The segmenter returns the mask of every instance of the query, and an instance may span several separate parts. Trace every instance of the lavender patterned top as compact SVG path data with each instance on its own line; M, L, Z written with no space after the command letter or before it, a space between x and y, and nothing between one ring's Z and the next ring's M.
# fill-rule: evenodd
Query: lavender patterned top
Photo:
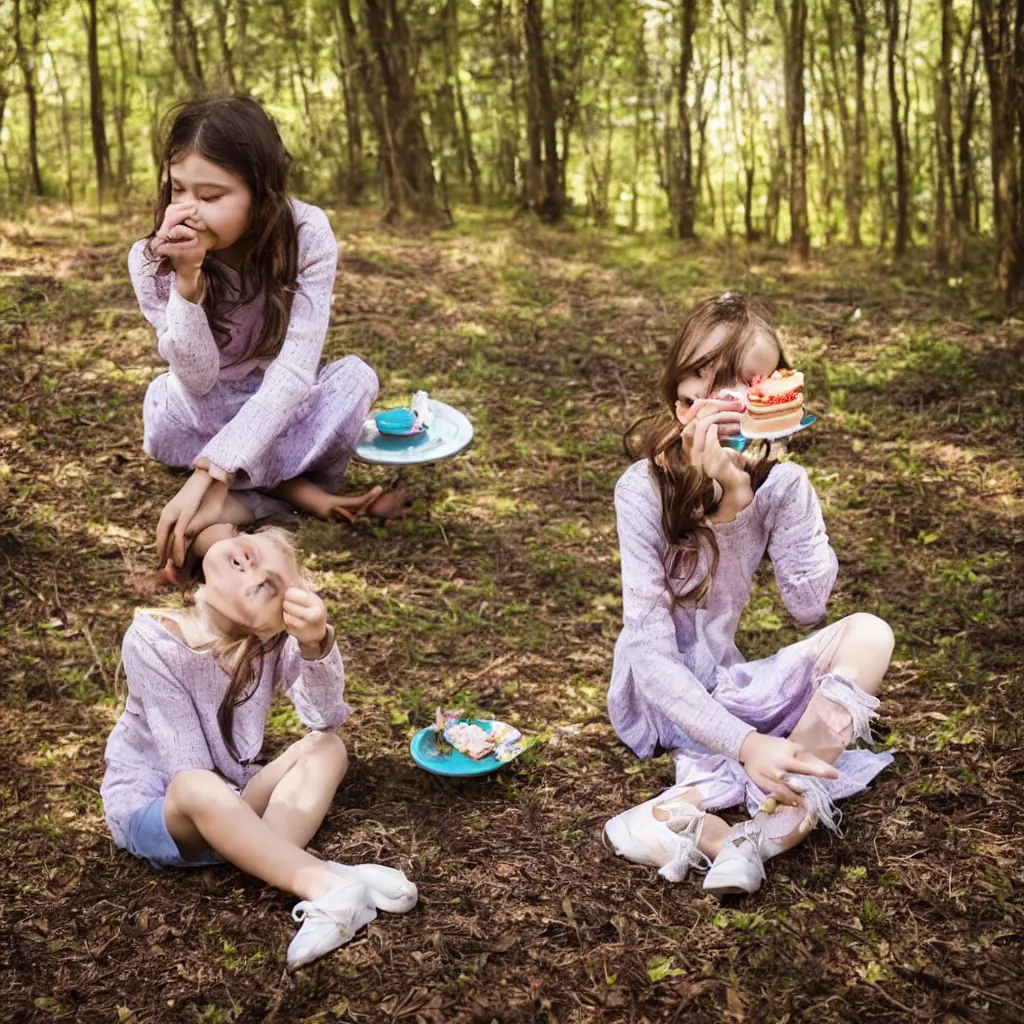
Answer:
M351 710L344 700L344 666L331 630L325 639L320 660L304 660L296 640L290 636L264 663L253 697L235 709L233 735L238 759L227 750L217 719L218 709L230 679L209 653L193 650L146 612L138 612L123 641L122 656L129 691L125 709L108 739L105 755L107 766L101 789L106 818L117 845L124 847L131 814L164 795L174 774L189 769L215 770L240 791L261 767L251 762L260 754L274 687L279 681L294 705L301 721L312 730L335 729L348 718Z
M767 549L784 604L800 626L814 625L823 617L839 565L825 530L818 499L804 469L791 461L776 465L751 502L732 522L713 524L721 558L703 606L673 605L673 596L686 588L666 579L660 496L645 459L629 467L616 484L615 501L621 556L624 625L616 645L608 701L611 722L618 736L640 756L648 757L659 743L666 748L677 745L679 733L717 753L737 759L741 743L753 728L715 701L711 693L726 672L746 661L734 642L739 618L749 598L754 574ZM702 556L698 579L706 572L706 556Z
M193 464L230 484L238 471L249 473L260 464L262 454L287 426L294 410L307 398L316 376L329 320L338 253L337 242L326 214L319 208L291 199L298 230L298 275L287 332L282 347L274 359L258 359L252 356L262 325L263 296L229 311L230 339L219 349L202 306L183 299L175 287L175 274L157 275L157 264L145 255L146 240L137 241L129 253L128 268L141 310L156 331L159 356L166 361L176 384L196 398L209 393L220 380L240 380L254 373L265 373L261 387L204 448ZM237 273L225 266L228 278L237 281Z

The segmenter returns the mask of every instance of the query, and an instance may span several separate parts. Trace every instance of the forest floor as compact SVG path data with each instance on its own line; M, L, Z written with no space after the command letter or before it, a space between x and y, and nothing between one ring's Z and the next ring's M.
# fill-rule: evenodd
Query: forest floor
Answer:
M144 387L160 369L152 333L136 309L124 262L129 242L146 232L144 212L103 221L44 206L27 223L0 222L0 666L0 1016L4 1021L411 1022L1024 1021L1024 797L1021 545L1024 324L996 316L981 252L976 276L953 282L915 259L898 268L875 253L820 253L804 274L788 275L782 251L544 228L497 214L466 213L452 231L386 233L368 212L335 215L342 253L326 358L357 352L380 372L383 401L423 386L468 413L478 434L467 454L406 477L420 499L416 517L387 527L297 521L299 537L339 633L355 715L344 730L353 766L312 848L335 859L400 865L419 886L420 906L408 916L381 916L351 944L292 976L283 970L293 899L229 868L157 873L113 846L99 804L104 742L120 710L114 686L121 636L147 591L157 513L181 482L141 451ZM819 834L774 864L759 894L717 902L691 880L674 886L602 848L603 821L672 783L668 759L640 762L614 737L604 701L622 611L612 490L625 465L620 431L649 405L663 352L690 301L746 286L768 298L820 421L790 447L814 478L841 569L828 617L871 611L892 623L898 641L877 738L897 759L869 791L844 806L845 839ZM409 760L408 739L441 705L494 712L542 741L495 776L459 783L428 776ZM765 656L797 636L763 567L738 638L747 657ZM267 734L274 750L301 733L295 714L280 704ZM361 466L352 486L380 478Z

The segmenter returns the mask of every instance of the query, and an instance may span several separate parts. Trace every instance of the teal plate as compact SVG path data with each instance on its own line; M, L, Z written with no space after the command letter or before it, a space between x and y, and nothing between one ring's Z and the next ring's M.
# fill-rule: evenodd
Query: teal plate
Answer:
M492 754L479 760L475 760L453 749L450 754L442 753L437 747L435 730L432 725L417 732L410 743L410 753L415 763L420 767L433 774L448 777L468 778L488 774L497 770L510 762L501 762ZM493 723L488 720L473 720L486 732L491 732Z
M739 434L723 438L721 443L725 446L742 452L753 440L775 440L787 437L805 429L816 422L817 417L811 414L805 414L797 426L769 435L762 435L752 438Z
M431 398L430 407L434 414L433 423L424 430L412 435L389 435L380 433L373 415L367 418L355 450L356 458L367 463L399 467L434 463L458 454L471 443L474 431L471 423L461 411Z

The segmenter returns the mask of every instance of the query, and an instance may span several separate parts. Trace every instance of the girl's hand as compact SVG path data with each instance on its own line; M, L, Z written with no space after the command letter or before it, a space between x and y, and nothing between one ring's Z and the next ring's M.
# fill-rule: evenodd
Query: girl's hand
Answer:
M169 204L166 209L162 224L153 238L153 245L169 241L172 231L190 219L198 217L199 209L197 204L190 199Z
M307 650L313 652L313 658L320 657L320 647L327 632L327 615L324 603L320 597L313 592L297 587L290 587L285 591L282 610L284 622L288 633L296 639L303 650L303 655L307 657Z
M684 457L693 467L701 469L727 489L729 483L736 485L741 481L733 470L741 470L742 463L733 457L737 453L721 448L717 438L738 433L740 420L745 409L745 403L738 399L711 398L698 400L687 408L680 400L676 404L676 416L683 428L681 435L681 441ZM708 430L713 423L716 429L708 447ZM723 476L730 477L728 484Z
M749 487L749 478L743 469L742 457L736 452L722 446L719 437L722 422L721 417L731 415L731 413L716 413L694 420L695 426L689 460L691 465L702 470L710 479L718 481L727 492L745 484Z
M205 229L205 222L199 219L198 207L193 202L183 202L169 205L164 220L151 245L152 252L156 255L170 260L181 285L179 292L189 301L194 301L199 289L201 268L208 249L202 238L202 233Z
M684 428L682 436L684 453L688 454L691 447L698 420L721 413L730 413L719 420L722 427L721 434L728 436L739 432L739 423L745 408L745 402L741 399L730 397L696 399L690 406L686 406L681 400L677 400L675 410L677 419Z
M225 493L220 499L221 507L227 492L227 486L215 480L204 470L195 470L178 492L164 508L158 521L156 543L159 564L164 567L170 558L177 567L184 565L186 550L202 526L210 525L209 521L201 523L196 521L196 515L208 492L217 484ZM213 496L215 505L216 491Z
M761 789L780 802L792 806L799 806L799 794L796 787L788 785L782 778L787 773L808 775L823 778L838 778L838 772L833 766L815 756L804 747L788 739L751 732L744 740L739 753L739 758L751 780Z

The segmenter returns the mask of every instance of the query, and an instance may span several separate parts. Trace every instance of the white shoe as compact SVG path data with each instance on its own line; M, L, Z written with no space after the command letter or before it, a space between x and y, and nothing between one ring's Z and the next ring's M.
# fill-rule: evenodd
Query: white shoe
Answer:
M728 842L713 862L705 878L703 887L705 891L717 896L743 893L750 894L757 891L766 877L760 847L760 831L748 826L742 834Z
M701 868L707 866L708 858L698 850L698 845L706 813L680 797L683 787L677 786L644 803L624 811L607 822L604 829L604 835L618 855L635 863L658 867L660 876L675 883L684 880L690 868ZM655 816L655 809L665 815L665 821Z
M365 886L359 883L345 880L317 899L298 903L293 909L292 915L294 920L302 922L302 926L289 945L287 954L288 969L295 969L311 962L351 940L358 930L376 918L376 908Z
M326 867L333 873L354 882L362 883L366 888L371 899L377 908L392 913L405 913L412 910L418 902L417 888L400 870L377 864L348 865L335 862L327 862Z

